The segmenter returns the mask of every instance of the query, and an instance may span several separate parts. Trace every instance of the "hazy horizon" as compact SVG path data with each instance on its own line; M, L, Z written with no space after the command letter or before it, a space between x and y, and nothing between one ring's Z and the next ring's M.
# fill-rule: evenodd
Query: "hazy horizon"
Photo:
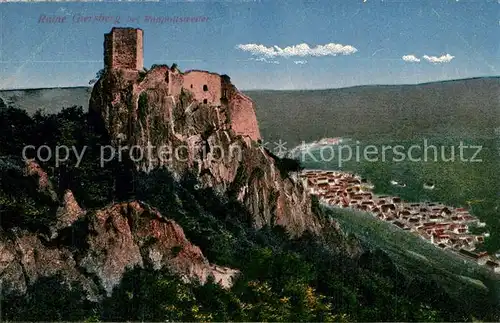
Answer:
M362 84L350 86L340 87L318 88L289 89L258 88L246 89L238 87L238 84L234 84L239 90L243 92L256 91L312 91L331 90L353 88L357 87L374 86L404 86L421 85L438 83L469 80L476 79L496 78L500 78L500 75L486 75L484 76L473 76L465 78L453 79L446 79L428 82L414 83L391 83L381 84L377 83L369 84ZM87 88L92 88L94 85L79 85L75 86L66 86L44 87L22 88L0 88L0 91L15 91L32 90L55 89Z

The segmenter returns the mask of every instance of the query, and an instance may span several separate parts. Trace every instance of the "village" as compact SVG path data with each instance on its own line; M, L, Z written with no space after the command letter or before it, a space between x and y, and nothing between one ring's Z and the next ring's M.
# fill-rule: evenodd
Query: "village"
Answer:
M455 252L461 256L486 266L495 273L500 273L500 260L486 253L477 251L477 246L483 242L488 233L478 235L470 233L469 228L473 226L484 227L485 223L481 222L464 208L457 208L446 206L440 203L430 203L426 202L410 203L403 201L400 197L392 196L375 195L371 190L375 187L360 176L345 172L318 170L305 170L300 176L304 185L310 193L318 197L321 202L335 207L350 208L367 212L379 219L388 222L404 230L412 233L440 248Z

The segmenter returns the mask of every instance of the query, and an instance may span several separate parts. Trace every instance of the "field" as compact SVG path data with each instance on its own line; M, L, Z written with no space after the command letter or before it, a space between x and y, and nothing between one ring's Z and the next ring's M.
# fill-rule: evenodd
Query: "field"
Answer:
M500 127L500 77L487 77L412 85L400 85L360 86L348 88L317 90L279 91L265 90L243 91L254 100L260 130L265 141L273 142L280 140L286 142L289 150L304 141L309 142L325 137L354 137L360 140L370 139L376 136L390 135L401 140L410 139L417 135L425 135L438 133L460 135L465 132L470 134L492 136L494 128ZM31 114L40 108L50 113L56 113L65 107L76 105L87 109L92 87L74 87L72 88L57 88L13 90L0 90L0 98L5 104L24 109Z

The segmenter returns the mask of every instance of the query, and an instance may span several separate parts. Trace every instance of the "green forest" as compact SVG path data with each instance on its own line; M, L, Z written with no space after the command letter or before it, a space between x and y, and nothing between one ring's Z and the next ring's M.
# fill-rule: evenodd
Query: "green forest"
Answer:
M431 276L420 277L404 271L381 249L367 249L359 259L352 259L347 252L338 251L329 241L329 236L317 237L308 234L294 240L280 227L255 229L249 214L233 195L222 196L210 189L196 189L196 178L187 173L178 181L166 169L157 169L149 173L138 172L130 161L112 161L101 168L99 164L100 145L109 144L109 137L93 125L87 113L75 106L50 115L38 112L31 116L19 109L6 108L0 109L0 224L5 237L18 228L46 236L56 215L57 203L35 188L36 180L23 175L22 149L27 145L56 147L63 145L88 148L81 164L76 168L74 156L58 168L51 160L39 163L49 176L56 192L61 196L70 188L78 202L90 215L98 209L120 201L140 200L153 206L180 225L191 242L199 247L210 262L239 269L242 273L231 289L225 290L213 281L205 284L183 282L180 278L164 270L158 271L151 268L136 268L129 271L111 295L96 303L87 300L81 286L68 286L57 276L41 278L29 285L26 295L1 295L1 319L8 321L305 321L470 321L475 320L496 321L500 319L498 305L489 294L470 303L466 294L451 294ZM76 239L59 239L53 247L63 246L77 251L88 247ZM312 205L318 217L327 218L329 213L316 202ZM75 237L87 234L75 227ZM291 161L283 160L280 165L288 165ZM357 238L346 235L345 240ZM300 169L294 163L292 169Z

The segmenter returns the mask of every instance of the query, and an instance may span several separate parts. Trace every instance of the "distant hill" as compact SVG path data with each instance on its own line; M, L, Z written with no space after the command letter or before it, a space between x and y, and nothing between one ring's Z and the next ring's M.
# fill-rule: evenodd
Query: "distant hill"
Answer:
M55 113L66 107L70 107L75 105L82 106L87 109L92 87L68 87L64 88L50 88L30 89L0 90L0 108L2 100L7 105L23 109L33 114L36 110L41 109L49 113Z
M281 139L288 142L287 148L299 144L302 140L309 142L319 138L340 136L361 139L374 136L391 135L407 138L420 134L442 132L470 133L484 135L492 134L493 129L500 126L500 77L487 77L429 83L414 85L384 85L360 86L340 89L283 91L267 90L245 91L255 102L260 129L265 140L271 142ZM41 108L48 112L58 112L61 108L75 105L87 108L92 87L75 87L73 88L55 88L0 91L0 97L6 104L24 109L31 113Z
M288 146L298 144L303 140L307 142L320 138L341 136L361 139L378 135L395 135L402 138L408 138L418 134L433 133L437 131L491 135L494 127L500 126L500 77L491 77L411 85L363 86L337 89L293 91L247 91L246 93L256 102L258 119L262 135L266 141L275 141L281 139L288 142Z

